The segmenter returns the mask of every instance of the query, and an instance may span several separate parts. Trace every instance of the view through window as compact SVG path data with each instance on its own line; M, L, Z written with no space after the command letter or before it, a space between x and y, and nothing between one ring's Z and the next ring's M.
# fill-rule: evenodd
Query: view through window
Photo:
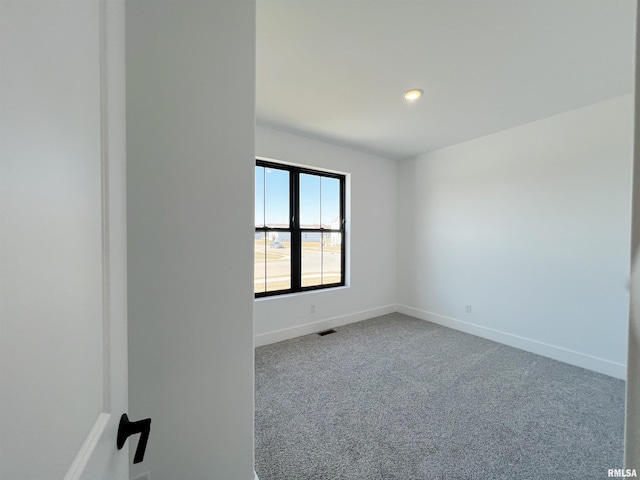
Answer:
M257 160L255 170L255 219L254 292L257 297L345 285L345 176L313 169Z

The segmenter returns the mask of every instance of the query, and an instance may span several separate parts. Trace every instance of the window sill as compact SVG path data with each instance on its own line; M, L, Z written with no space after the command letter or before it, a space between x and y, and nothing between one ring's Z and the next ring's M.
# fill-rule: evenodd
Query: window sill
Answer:
M310 295L315 295L328 293L351 288L349 285L345 285L336 287L305 291L303 292L296 292L278 295L266 296L264 297L254 298L254 302L259 302L272 300L276 300L295 297Z

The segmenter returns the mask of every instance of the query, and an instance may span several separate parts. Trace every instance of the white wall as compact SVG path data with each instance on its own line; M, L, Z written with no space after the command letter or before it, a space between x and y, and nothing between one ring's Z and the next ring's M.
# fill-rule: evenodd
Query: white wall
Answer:
M257 299L255 303L255 323L256 345L260 345L391 312L395 310L396 296L396 237L397 193L396 189L397 163L391 160L259 126L256 129L256 156L348 173L347 238L348 287ZM316 313L310 313L310 305L315 305Z
M627 95L427 154L400 163L399 178L398 300L400 311L609 374L624 378L627 332L631 185L633 96ZM472 304L472 313L465 313L465 304Z
M253 480L253 288L252 281L254 164L255 3L251 0L180 1L138 0L126 3L127 40L128 236L130 391L130 418L152 417L150 441L144 463L132 468L132 477L150 469L152 480L199 479Z

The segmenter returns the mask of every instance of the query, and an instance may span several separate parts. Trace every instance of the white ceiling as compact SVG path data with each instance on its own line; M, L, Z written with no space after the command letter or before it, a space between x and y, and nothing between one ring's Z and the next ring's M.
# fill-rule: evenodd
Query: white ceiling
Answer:
M635 0L257 0L257 123L398 160L475 138L628 93L632 93L634 81ZM418 102L408 105L401 96L409 88L421 88L426 92Z

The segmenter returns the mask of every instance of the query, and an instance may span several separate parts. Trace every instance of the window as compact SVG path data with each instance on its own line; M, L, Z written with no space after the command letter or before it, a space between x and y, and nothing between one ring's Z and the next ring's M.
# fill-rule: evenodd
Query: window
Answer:
M258 297L340 286L345 285L345 176L312 169L257 160L255 170L255 242L254 265L254 294Z

